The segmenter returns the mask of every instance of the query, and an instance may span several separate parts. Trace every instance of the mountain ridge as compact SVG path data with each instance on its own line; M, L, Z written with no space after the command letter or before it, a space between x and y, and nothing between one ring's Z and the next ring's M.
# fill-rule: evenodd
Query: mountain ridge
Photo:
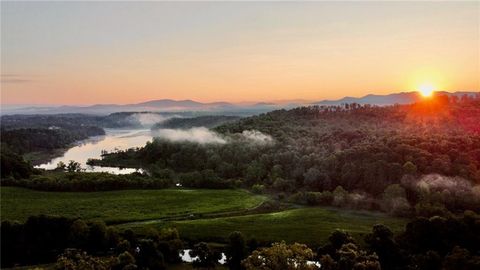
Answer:
M347 96L340 99L332 100L322 100L315 102L292 100L292 102L286 102L285 99L282 103L268 102L254 102L250 104L232 103L223 101L211 102L201 102L189 99L178 100L170 99L155 99L137 103L125 104L96 104L88 106L61 105L59 106L36 106L28 105L24 107L17 105L11 107L2 105L1 114L49 114L72 113L97 114L108 114L116 112L138 112L142 111L163 112L175 112L196 111L217 113L222 112L233 114L254 114L266 112L277 109L287 109L300 106L323 105L340 105L348 103L368 104L384 106L386 105L414 103L423 98L418 92L401 92L383 95L379 94L370 94L360 97L353 97ZM440 91L439 93L454 96L472 95L479 94L479 92L469 91L446 92Z
M400 92L398 93L394 93L382 95L380 94L368 94L364 96L360 97L350 97L348 96L340 99L334 100L323 100L312 103L312 105L338 105L350 103L381 105L381 106L399 104L408 104L417 102L425 98L418 92ZM443 94L449 96L455 96L460 97L464 95L474 95L480 93L473 91L459 91L453 92L439 91L434 94Z

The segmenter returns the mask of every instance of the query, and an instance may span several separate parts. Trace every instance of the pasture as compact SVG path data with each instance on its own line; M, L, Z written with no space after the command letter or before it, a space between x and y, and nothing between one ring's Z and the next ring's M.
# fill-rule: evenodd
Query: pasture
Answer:
M243 190L172 189L154 190L130 190L99 192L46 192L14 187L1 187L1 220L15 220L23 222L31 215L50 215L63 216L72 218L79 217L86 220L102 220L108 223L119 223L146 220L195 217L215 213L241 211L256 207L266 200L266 196L256 195Z
M140 233L150 227L160 228L165 227L176 227L182 237L194 241L225 242L229 234L233 231L241 231L247 239L254 238L259 241L266 242L276 241L297 242L312 245L318 245L325 242L336 228L347 231L360 242L366 233L371 232L373 224L385 224L395 232L402 231L408 220L400 218L391 217L382 213L318 207L308 207L278 212L230 217L189 220L143 222L139 224L124 224L119 226L123 228L130 228Z

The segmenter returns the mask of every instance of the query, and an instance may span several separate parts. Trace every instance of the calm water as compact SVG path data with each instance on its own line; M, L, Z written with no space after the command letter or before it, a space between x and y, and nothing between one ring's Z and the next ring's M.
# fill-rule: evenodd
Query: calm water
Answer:
M187 263L191 263L199 257L191 257L190 254L191 249L185 249L180 252L181 259L182 261ZM225 260L227 259L225 254L222 251L221 255L221 259L218 262L218 263L223 265L224 264L228 261ZM321 268L321 266L320 262L316 261L307 261L307 265L314 265L318 268Z
M182 261L187 263L191 263L199 257L191 257L190 254L191 249L185 249L180 252L181 259ZM222 251L221 255L221 259L217 262L224 265L226 262L226 257L224 253Z
M140 130L122 129L105 129L106 135L102 136L97 136L81 142L75 146L69 149L60 157L52 159L50 162L36 166L37 168L41 168L49 170L56 168L57 164L61 161L68 165L69 160L74 160L80 163L83 169L87 172L105 172L117 174L127 174L140 170L131 168L104 167L94 166L88 166L86 163L89 158L100 158L103 149L109 152L116 150L123 150L136 147L143 147L147 141L152 141L152 136L149 129Z

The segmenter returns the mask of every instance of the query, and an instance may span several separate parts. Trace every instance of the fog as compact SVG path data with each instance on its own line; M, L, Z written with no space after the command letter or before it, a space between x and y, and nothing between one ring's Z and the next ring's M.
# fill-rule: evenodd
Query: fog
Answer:
M243 136L248 140L255 143L266 144L271 143L273 142L273 138L269 135L267 135L259 131L255 130L245 130L242 132L242 136Z
M443 176L438 174L430 174L424 176L420 178L416 184L416 187L422 190L427 191L442 191L446 190L451 191L472 191L473 185L467 180L458 176L454 177Z
M194 127L196 128L184 129L160 129L154 132L154 136L174 142L194 142L202 144L224 144L228 141L222 137L217 133L210 130L204 127Z
M168 140L174 142L193 142L201 144L223 144L232 142L239 141L247 143L262 144L272 143L273 139L272 137L263 133L259 131L253 130L246 130L239 134L229 135L223 135L204 127L196 127L188 129L158 129L152 134L156 137Z
M134 124L138 124L145 128L148 128L158 123L161 123L171 118L176 117L180 117L182 116L175 115L171 115L165 116L160 114L154 113L136 113L129 116L129 121L130 121Z

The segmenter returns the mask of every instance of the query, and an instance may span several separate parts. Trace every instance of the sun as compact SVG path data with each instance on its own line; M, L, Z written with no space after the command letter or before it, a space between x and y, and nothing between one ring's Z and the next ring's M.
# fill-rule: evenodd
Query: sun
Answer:
M433 85L429 84L423 84L418 87L418 89L419 93L424 97L431 97L434 92L435 88Z

